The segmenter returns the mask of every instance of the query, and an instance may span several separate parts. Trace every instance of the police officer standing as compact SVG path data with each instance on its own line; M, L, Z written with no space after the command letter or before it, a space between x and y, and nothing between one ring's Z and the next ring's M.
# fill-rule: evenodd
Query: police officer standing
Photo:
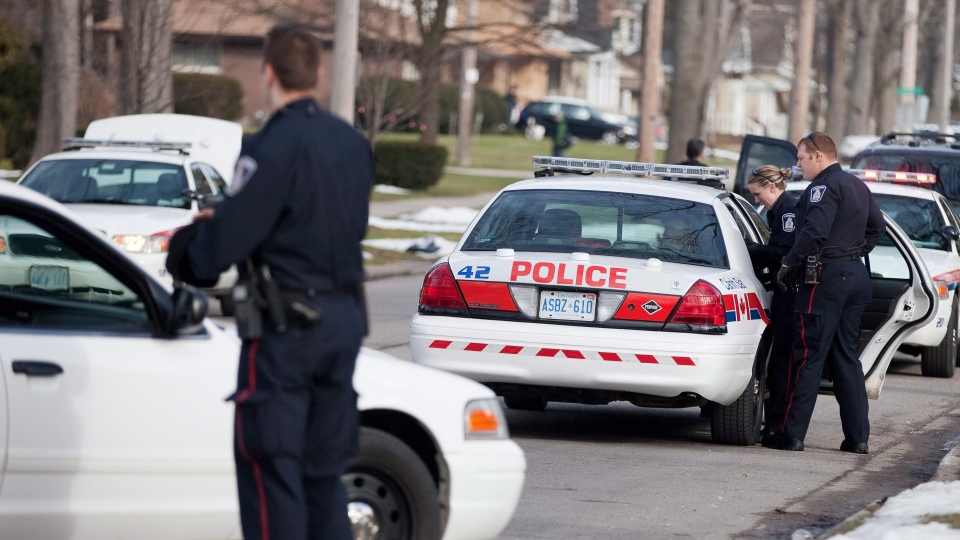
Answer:
M314 100L320 54L314 35L299 26L277 26L266 35L262 80L273 114L260 132L243 145L229 196L211 212L204 212L179 240L185 251L171 249L168 266L175 277L193 283L210 282L235 263L241 271L241 282L234 290L238 329L243 339L236 394L235 453L243 535L245 539L351 539L345 490L340 479L357 447L359 416L352 377L365 325L359 291L364 277L360 244L365 233L374 169L370 145L350 125L320 109Z
M793 246L796 226L796 213L797 197L785 191L786 183L792 176L792 169L781 169L772 165L762 165L753 170L748 180L748 187L756 203L762 205L767 211L766 215L771 234L767 245L749 241L747 246L753 265L759 268L779 269L782 259ZM765 410L765 434L771 434L781 425L785 408L786 385L793 345L792 341L794 321L793 313L795 290L781 290L775 286L771 306L771 323L774 340L767 369L767 383L771 399Z
M785 417L777 432L761 439L762 446L783 450L803 450L803 443L815 406L825 361L829 356L834 379L834 392L839 405L844 438L840 451L864 454L868 452L869 424L867 398L863 370L857 351L863 311L872 298L871 279L861 259L875 247L885 229L883 217L868 188L858 179L840 168L835 143L825 134L815 131L798 142L798 166L810 184L801 196L797 208L798 225L795 244L783 260L776 279L782 288L787 288L792 280L799 281L794 310L794 349L787 388Z

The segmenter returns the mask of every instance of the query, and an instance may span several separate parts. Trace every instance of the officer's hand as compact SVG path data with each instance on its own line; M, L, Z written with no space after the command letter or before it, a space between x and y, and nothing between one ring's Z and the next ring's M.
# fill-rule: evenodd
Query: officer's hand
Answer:
M785 292L789 289L795 287L794 279L794 275L792 267L785 266L781 266L777 274L776 281L781 290Z
M193 216L193 221L194 223L203 221L207 221L213 219L215 213L213 208L203 208L198 213Z

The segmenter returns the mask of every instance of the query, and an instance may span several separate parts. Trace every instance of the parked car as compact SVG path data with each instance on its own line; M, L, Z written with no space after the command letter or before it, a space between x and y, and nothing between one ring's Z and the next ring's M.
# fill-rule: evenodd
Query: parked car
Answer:
M521 112L516 127L526 133L533 130L535 126L542 126L547 137L552 137L556 129L555 115L561 113L566 117L568 134L577 138L600 141L606 144L616 144L637 136L635 127L607 121L600 112L583 100L547 97L540 101L530 103Z
M205 318L206 296L199 290L181 285L172 292L115 248L98 232L79 224L73 211L31 190L0 181L0 435L0 538L102 539L107 538L167 539L206 538L235 539L241 538L233 456L233 406L223 401L234 389L240 346L239 338ZM350 502L349 513L357 538L452 539L493 538L506 526L519 500L526 466L522 450L510 440L499 402L489 389L465 379L400 361L383 353L364 349L359 356L354 381L362 414L359 452L344 478Z
M960 208L960 139L957 135L932 132L920 133L888 133L882 136L879 141L864 148L852 161L850 168L901 172L934 174L933 189L946 197L955 208Z
M190 223L194 214L206 205L218 202L227 190L240 149L242 129L238 123L184 115L155 114L124 116L91 122L83 138L66 141L65 151L45 156L24 173L17 183L69 206L85 224L101 232L153 276L170 284L173 279L166 273L165 262L170 237L177 229ZM229 292L237 277L236 269L229 269L208 293L219 298L223 313L232 315L232 299Z
M511 408L541 410L551 401L602 404L620 400L647 407L701 407L710 420L713 441L750 446L759 440L768 356L774 337L768 323L769 295L755 273L744 240L765 243L770 237L765 223L745 199L724 190L687 183L631 176L724 179L726 169L560 158L534 157L538 178L506 186L475 218L452 253L438 261L425 275L417 311L410 324L413 361L469 377L494 389ZM939 299L917 249L893 221L888 218L883 250L866 258L873 282L873 300L864 313L860 352L869 396L876 400L895 349L911 332L935 317ZM899 267L885 261L883 271L874 260L877 255L897 261ZM832 383L827 373L820 392L832 393Z

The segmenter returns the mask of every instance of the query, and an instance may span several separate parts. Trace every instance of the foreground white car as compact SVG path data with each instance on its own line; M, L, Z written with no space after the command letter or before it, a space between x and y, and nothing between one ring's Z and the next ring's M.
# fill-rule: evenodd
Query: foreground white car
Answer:
M172 284L164 266L169 240L175 230L190 223L194 214L205 205L216 202L226 192L240 149L243 128L235 122L184 115L152 114L115 117L91 122L83 139L73 139L66 147L74 149L45 156L24 173L18 183L68 205L85 225L101 232L155 278ZM236 280L236 270L230 269L210 292L219 298L227 313L233 309L229 289Z
M95 232L75 223L68 209L28 189L0 182L0 269L7 269L0 291L0 538L240 539L232 444L233 407L223 400L234 390L240 342L236 337L205 318L205 295L193 288L178 288L172 294ZM521 449L509 439L500 404L491 391L472 381L402 362L380 352L362 350L354 379L362 412L360 451L345 478L351 503L349 512L357 534L406 539L430 538L465 539L495 537L506 526L519 500L526 465Z
M960 278L960 256L956 242L960 236L960 218L947 199L933 190L907 185L879 182L880 178L895 174L883 174L879 171L850 171L862 177L870 173L870 180L866 182L880 208L900 226L916 247L935 283L940 299L936 316L928 323L911 334L904 342L901 348L913 354L920 353L922 375L951 378L960 359L958 352L958 301L956 289ZM788 183L788 190L797 193L802 192L810 182L801 181ZM900 262L894 257L888 263L896 265ZM881 245L878 250L892 249Z
M744 239L765 243L770 233L750 204L729 192L686 183L602 174L615 172L672 177L706 177L715 183L727 170L601 161L540 157L533 159L549 176L517 183L505 188L480 212L451 255L440 260L425 276L418 311L410 323L413 361L469 377L493 388L511 408L543 409L549 400L601 404L619 400L652 407L704 407L710 415L714 441L746 445L756 443L761 425L766 365L772 340L767 317L769 296L751 263ZM873 275L874 300L864 314L860 353L870 397L877 399L890 359L907 334L933 317L938 306L933 284L915 248L891 220L885 238L901 262L903 272ZM567 171L595 172L594 176L550 175ZM832 391L827 372L822 391Z

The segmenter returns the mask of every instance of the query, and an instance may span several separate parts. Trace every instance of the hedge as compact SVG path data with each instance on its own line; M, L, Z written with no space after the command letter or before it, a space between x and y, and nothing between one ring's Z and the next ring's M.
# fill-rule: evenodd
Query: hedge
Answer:
M407 189L422 191L427 189L436 184L442 176L448 153L445 147L414 142L382 141L377 143L374 151L376 174L376 183L390 185Z
M5 133L5 141L4 148L6 156L10 158L15 168L23 168L28 164L32 151L36 133L37 120L39 116L41 90L41 68L40 63L32 59L25 57L19 60L0 65L0 123ZM0 152L2 158L4 152Z
M196 73L173 73L174 97L175 103L174 107L175 113L209 117L227 120L237 120L243 115L244 97L241 85L235 80L229 77L219 75Z

